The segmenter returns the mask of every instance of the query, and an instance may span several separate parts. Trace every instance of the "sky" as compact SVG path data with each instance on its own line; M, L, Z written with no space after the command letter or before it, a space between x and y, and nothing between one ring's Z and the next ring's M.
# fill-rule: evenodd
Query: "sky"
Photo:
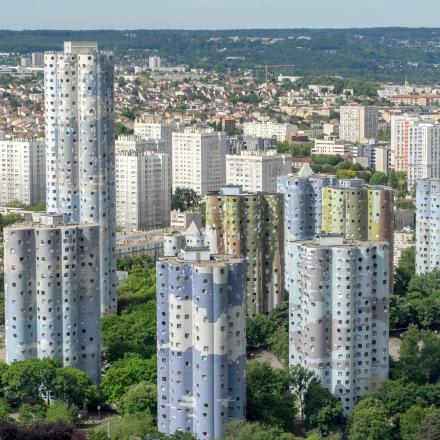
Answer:
M0 29L217 29L260 28L335 28L360 27L391 26L424 27L440 27L440 0L0 0Z

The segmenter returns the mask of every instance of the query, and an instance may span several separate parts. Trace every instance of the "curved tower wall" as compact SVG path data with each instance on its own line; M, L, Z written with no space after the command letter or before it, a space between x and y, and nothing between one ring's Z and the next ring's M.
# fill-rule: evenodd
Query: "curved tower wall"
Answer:
M197 262L185 261L179 258L164 258L157 263L157 291L158 307L157 311L158 341L158 427L161 432L170 435L178 430L189 431L201 439L221 438L223 424L232 418L245 419L245 409L245 312L244 292L246 280L244 260L230 257L220 257L209 261Z
M218 194L206 196L206 229L210 244L211 251L221 254L240 256L246 258L247 268L246 305L248 317L261 313L267 314L284 300L284 231L283 227L284 217L283 210L284 204L282 195L278 194L255 193L255 194L240 193L231 195Z
M417 182L416 187L416 273L421 274L440 268L440 211L439 207L440 203L440 179L422 179Z
M100 337L100 302L99 229L97 225L83 225L35 226L31 227L21 226L6 228L4 232L5 242L5 285L6 357L8 363L35 358L58 358L63 365L75 367L84 370L95 383L99 382L101 372Z
M47 212L65 213L72 223L98 223L100 227L101 309L103 313L116 313L117 307L116 301L115 212L115 159L113 126L114 116L114 100L113 81L114 60L112 55L98 51L96 43L65 43L65 52L49 52L45 54L45 107L47 154L46 158L47 176Z
M360 397L373 390L388 377L388 346L389 244L382 242L370 242L322 243L316 242L292 242L289 250L292 262L292 275L290 279L289 353L291 365L300 364L315 371L324 387L341 399L344 409L348 411Z

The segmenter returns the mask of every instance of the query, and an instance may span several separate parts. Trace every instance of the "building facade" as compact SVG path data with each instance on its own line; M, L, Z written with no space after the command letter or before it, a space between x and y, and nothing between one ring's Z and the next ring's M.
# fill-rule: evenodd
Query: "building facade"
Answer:
M376 139L378 134L378 109L374 106L365 106L350 105L340 107L340 122L339 135L340 139L350 142L357 143L367 142L371 139Z
M419 121L419 116L403 115L393 115L391 118L391 134L390 157L390 165L393 170L398 171L408 172L409 162L409 153L410 127Z
M248 317L258 314L267 314L284 300L284 282L283 278L284 264L284 239L283 216L284 201L281 194L275 194L259 193L255 194L243 193L238 189L225 187L217 194L207 195L206 200L206 233L213 253L241 256L245 258L247 266L246 309Z
M440 201L440 179L423 179L416 182L416 192L416 273L421 274L433 271L435 269L440 269L440 211L439 207Z
M408 170L408 191L412 191L414 186L419 179L440 178L440 124L428 121L418 121L410 124L409 135Z
M221 132L215 132L212 128L195 126L185 128L184 132L174 132L172 144L172 189L174 193L178 187L193 189L198 195L205 195L212 191L218 191L226 182L226 156L227 146L225 133Z
M368 241L382 241L389 243L390 263L393 264L394 224L394 191L390 188L379 186L366 186L362 180L362 187L329 187L323 188L322 215L322 233L340 235L349 240ZM390 279L388 285L392 288L393 272L391 265L389 272Z
M295 240L309 240L321 234L322 222L322 190L324 187L337 185L337 180L336 176L324 175L314 175L312 170L308 167L309 173L304 173L306 167L303 167L297 176L292 175L279 177L278 182L278 192L284 195L284 236L286 241Z
M117 143L115 163L116 175L116 224L127 231L163 228L170 225L170 212L171 206L170 195L169 155L152 152L144 142Z
M96 223L100 226L101 308L103 313L117 313L115 241L116 216L115 201L115 161L113 124L114 120L114 60L112 54L98 51L97 43L85 42L65 42L64 52L45 52L45 87L46 169L47 190L46 199L48 212L61 213L66 214L69 222L76 223Z
M186 237L174 235L165 236L165 257L157 261L157 283L158 395L158 430L169 435L179 430L191 432L200 439L218 439L222 437L222 426L230 419L245 419L245 367L246 357L245 324L246 315L244 295L246 280L244 260L236 257L212 255L204 243L203 237L197 232Z
M292 124L285 123L267 122L244 122L243 127L244 135L249 136L253 136L265 138L276 138L278 141L283 142L288 140L297 133L297 126Z
M287 283L289 294L289 365L301 365L314 371L320 380L322 385L341 400L344 410L348 411L362 396L375 390L388 378L389 360L388 348L389 328L388 307L390 258L388 244L383 242L370 242L344 241L342 237L321 237L315 241L297 242L289 242L286 252L290 254Z
M33 140L21 139L14 139L10 140L0 140L0 205L5 205L15 201L28 205L30 205L46 199L46 186L45 145L44 140L37 139Z
M8 363L36 358L58 358L64 366L70 366L84 370L94 382L98 384L101 374L100 275L100 232L97 224L64 224L64 215L48 215L41 217L41 224L18 225L5 228L4 234L5 264L5 312L6 358Z
M314 143L314 147L312 149L312 155L339 155L344 156L352 153L351 145L342 140L328 139L315 139Z
M293 161L291 155L277 154L275 149L266 151L242 151L241 154L226 155L226 185L241 185L246 192L276 192L277 188L277 177L292 173Z

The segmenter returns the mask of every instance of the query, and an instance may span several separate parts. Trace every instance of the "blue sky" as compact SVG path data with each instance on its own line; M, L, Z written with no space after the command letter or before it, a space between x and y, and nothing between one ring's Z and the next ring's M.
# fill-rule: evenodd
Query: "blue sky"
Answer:
M440 0L263 0L14 0L0 0L0 29L97 29L104 28L127 29L131 28L160 29L178 28L195 29L257 28L332 27L366 27L379 26L440 27Z

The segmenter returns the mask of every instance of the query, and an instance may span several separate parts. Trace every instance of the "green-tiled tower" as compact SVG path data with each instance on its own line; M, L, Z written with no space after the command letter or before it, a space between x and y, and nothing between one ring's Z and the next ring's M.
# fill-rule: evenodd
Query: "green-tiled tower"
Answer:
M221 254L230 254L245 257L247 265L247 278L246 299L248 316L254 316L261 313L267 314L284 299L283 266L284 262L283 247L283 196L279 194L256 193L252 194L242 193L238 187L225 187L217 194L207 195L206 200L206 230L212 251Z

